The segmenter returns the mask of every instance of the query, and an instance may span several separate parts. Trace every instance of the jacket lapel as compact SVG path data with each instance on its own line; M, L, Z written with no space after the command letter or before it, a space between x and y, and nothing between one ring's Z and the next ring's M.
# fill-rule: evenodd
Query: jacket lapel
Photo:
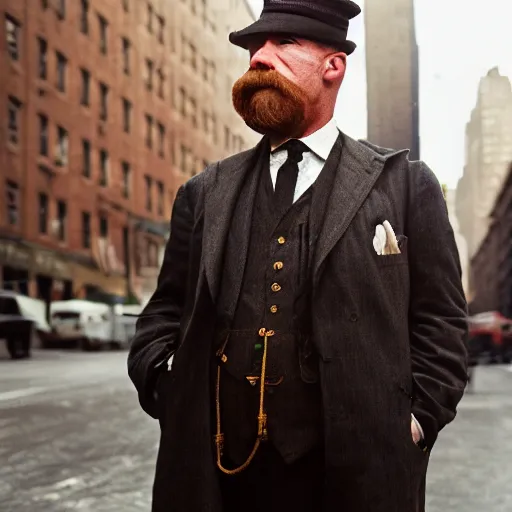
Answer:
M205 191L205 211L203 241L203 255L205 272L211 295L215 302L217 299L221 282L223 270L222 266L224 251L231 222L244 181L250 172L255 168L260 154L266 144L266 138L263 138L257 146L250 150L236 155L220 162L217 166L214 178ZM250 230L246 229L246 236L240 239L239 250L239 257L245 261L249 240ZM244 219L239 219L240 224L246 225L250 222L252 208L248 207L244 209ZM256 187L251 187L254 191L247 199L252 203ZM240 280L244 277L240 275ZM243 265L241 270L243 274Z
M387 158L378 154L363 143L354 140L343 134L343 145L339 162L323 223L317 239L312 241L313 245L316 241L316 247L313 260L313 286L317 285L320 275L320 271L322 264L335 245L342 237L359 209L364 202L381 173Z

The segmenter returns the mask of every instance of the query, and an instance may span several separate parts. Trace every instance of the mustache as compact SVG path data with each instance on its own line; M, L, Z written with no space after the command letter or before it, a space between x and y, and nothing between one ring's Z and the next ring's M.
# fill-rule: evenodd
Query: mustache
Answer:
M291 84L285 77L275 70L267 69L249 69L240 79L247 94L251 94L263 88L272 88L280 90L285 89Z

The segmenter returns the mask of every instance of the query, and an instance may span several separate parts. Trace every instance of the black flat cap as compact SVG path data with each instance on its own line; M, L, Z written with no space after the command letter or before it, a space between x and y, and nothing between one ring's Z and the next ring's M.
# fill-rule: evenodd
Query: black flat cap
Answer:
M259 19L255 22L242 30L230 33L229 38L231 43L246 49L251 41L258 37L276 34L288 35L315 41L332 46L350 55L356 48L356 44L347 39L349 20L357 16L361 11L360 7L350 0L264 0L264 6Z

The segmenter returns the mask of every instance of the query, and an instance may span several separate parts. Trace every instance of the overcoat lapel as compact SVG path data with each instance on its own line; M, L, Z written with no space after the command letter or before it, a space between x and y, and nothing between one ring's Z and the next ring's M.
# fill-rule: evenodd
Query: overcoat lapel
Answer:
M223 270L222 266L225 247L233 215L246 178L251 171L255 170L259 156L267 144L267 140L265 136L256 147L248 151L233 156L219 163L211 184L206 183L205 200L205 211L203 241L203 255L205 272L211 295L214 302L217 300L221 282ZM243 209L244 219L236 219L239 226L249 226L245 231L245 235L239 238L238 257L241 261L245 261L247 253L250 233L250 222L252 211L251 207L256 188L251 186L251 193L246 195L247 208ZM243 265L238 265L233 270L241 274L236 278L241 282L243 275Z
M383 169L386 158L378 154L362 143L354 140L342 133L343 145L339 162L323 223L316 240L310 241L316 246L313 259L313 286L317 285L320 275L320 269L328 254L342 237L359 209L372 189ZM368 237L373 236L369 232Z

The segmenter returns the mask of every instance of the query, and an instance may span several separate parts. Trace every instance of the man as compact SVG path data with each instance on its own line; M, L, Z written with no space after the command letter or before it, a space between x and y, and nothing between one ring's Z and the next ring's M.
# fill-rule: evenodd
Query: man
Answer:
M339 131L333 119L334 106L354 44L346 39L349 21L361 11L349 0L267 0L260 19L244 30L230 34L230 41L250 51L250 69L233 87L233 104L248 126L265 135L257 147L212 165L179 189L174 206L170 235L156 291L139 319L129 358L129 371L144 410L161 422L161 438L153 494L153 512L187 512L292 511L407 512L424 510L425 475L430 452L441 429L453 419L466 383L466 305L461 285L458 255L440 185L425 163L408 161L408 151L392 151L354 140Z

